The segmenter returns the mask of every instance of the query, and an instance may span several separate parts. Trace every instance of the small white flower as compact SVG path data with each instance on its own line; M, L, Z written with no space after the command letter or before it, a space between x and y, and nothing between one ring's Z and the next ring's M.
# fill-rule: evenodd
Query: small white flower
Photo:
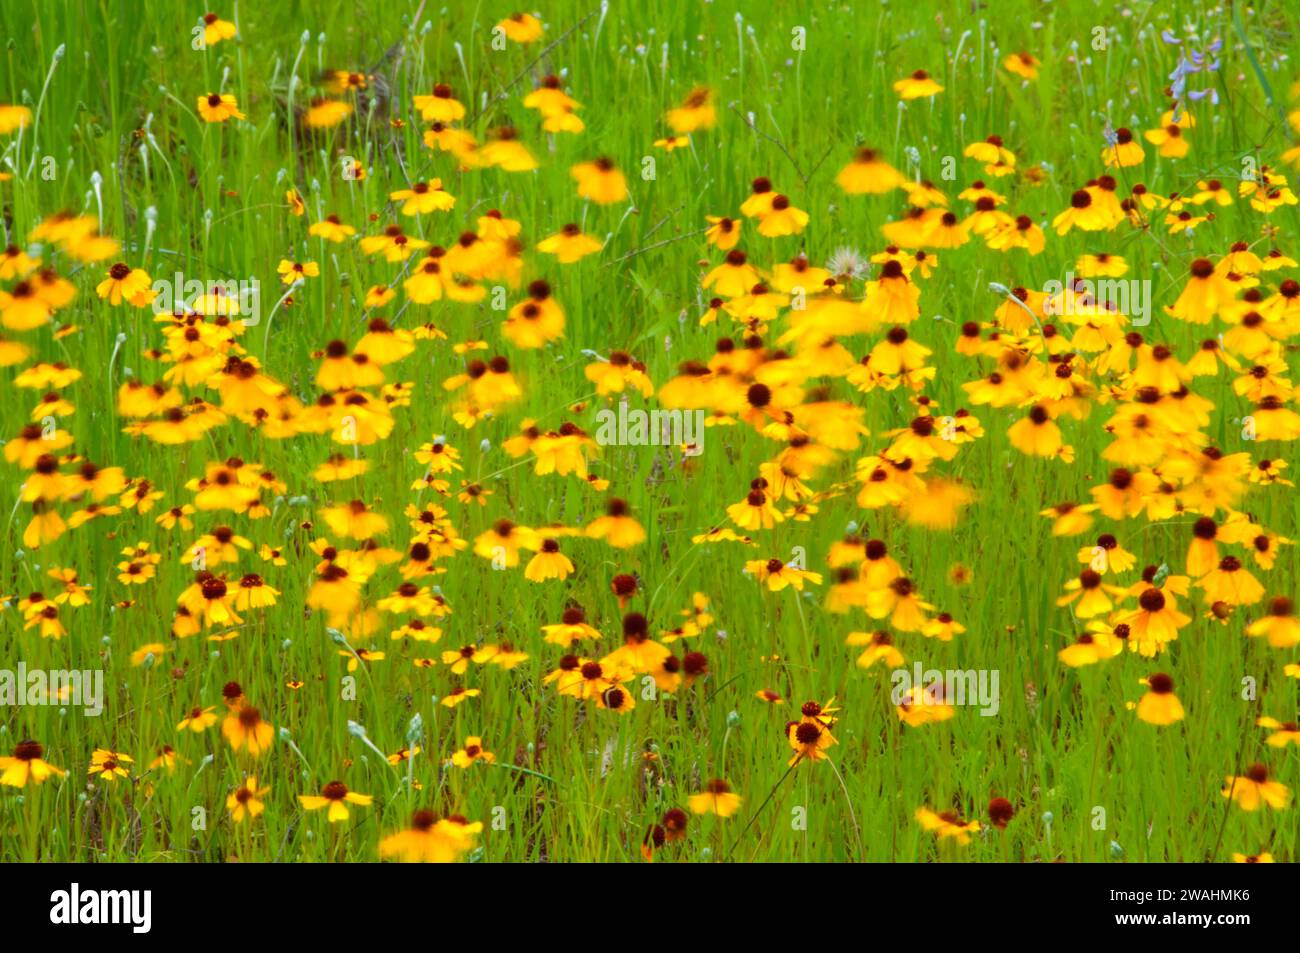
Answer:
M826 267L833 275L859 279L866 277L869 269L869 260L856 249L846 246L836 248L826 263Z

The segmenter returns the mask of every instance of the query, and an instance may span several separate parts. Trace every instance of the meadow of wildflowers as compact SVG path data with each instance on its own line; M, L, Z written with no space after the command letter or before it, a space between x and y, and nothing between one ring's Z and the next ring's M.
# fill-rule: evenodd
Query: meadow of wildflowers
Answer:
M0 860L186 862L1293 861L1298 843L1300 620L1296 613L1296 342L1299 338L1300 23L1287 2L740 3L565 0L529 11L497 3L237 3L213 10L170 0L0 3L0 515Z

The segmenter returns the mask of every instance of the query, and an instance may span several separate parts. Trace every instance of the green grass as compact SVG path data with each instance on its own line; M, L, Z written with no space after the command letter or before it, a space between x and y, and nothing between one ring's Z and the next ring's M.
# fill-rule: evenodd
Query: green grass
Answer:
M33 737L68 777L0 795L0 860L365 860L421 806L486 822L475 857L491 861L636 861L646 829L713 777L726 777L746 802L734 818L693 817L688 836L656 860L1224 860L1234 851L1296 857L1293 814L1231 810L1218 788L1256 760L1292 789L1300 782L1296 748L1267 749L1257 716L1296 719L1296 682L1281 673L1297 657L1242 634L1263 606L1241 609L1225 627L1197 617L1157 662L1129 653L1092 668L1069 670L1055 656L1083 626L1054 602L1095 532L1114 531L1139 562L1182 569L1193 514L1160 523L1100 521L1089 536L1057 540L1037 512L1105 481L1108 406L1062 426L1078 457L1073 465L1021 456L1005 436L1020 411L972 407L988 434L936 471L961 477L979 496L952 533L926 531L844 495L823 502L815 519L756 532L757 548L692 546L691 537L721 523L777 446L745 426L712 429L694 462L660 447L606 447L593 468L644 523L649 540L629 551L582 539L562 541L578 570L567 582L537 585L463 552L436 581L453 610L437 649L510 640L531 656L518 668L416 669L411 642L355 640L389 654L356 673L355 698L323 616L303 611L315 559L301 525L331 501L365 498L392 520L388 545L406 548L404 509L422 469L411 453L439 434L462 452L463 474L494 491L486 508L437 499L470 541L504 515L528 525L585 525L603 512L604 496L575 478L537 477L499 449L528 416L553 429L569 418L593 433L601 400L583 375L588 350L629 349L661 386L685 359L707 359L727 324L701 329L705 215L735 215L755 176L766 175L812 218L802 236L762 239L747 221L742 245L761 267L803 251L818 265L843 245L874 253L903 196L845 196L833 179L861 141L954 196L981 173L963 147L998 132L1024 169L1042 163L1045 181L990 180L1014 212L1048 222L1100 168L1103 126L1157 127L1175 57L1158 32L1188 22L1225 41L1219 107L1200 107L1188 159L1148 158L1119 177L1166 195L1214 175L1235 184L1247 155L1276 167L1290 133L1257 80L1229 13L1209 5L998 2L972 16L970 4L745 5L668 0L651 6L562 0L540 11L549 31L539 45L492 50L491 26L514 8L501 2L446 6L389 3L240 4L217 12L239 22L239 39L191 51L195 5L67 1L0 4L0 100L38 110L36 125L0 141L12 179L0 184L7 238L22 244L39 219L65 207L100 217L128 263L153 275L261 280L264 321L242 343L305 403L315 399L313 350L363 334L364 289L396 280L400 267L306 236L307 224L332 211L367 235L398 219L388 191L436 174L458 201L453 212L401 223L447 246L489 207L524 222L525 278L547 277L568 317L564 340L535 352L510 348L487 305L409 305L398 326L437 321L451 341L425 343L389 376L417 387L388 440L362 450L372 470L348 487L315 483L310 472L338 447L321 435L272 442L235 421L182 448L125 435L113 395L130 375L152 382L162 371L141 355L164 340L148 309L112 308L94 295L105 268L52 259L80 290L63 319L81 331L56 341L48 328L19 335L40 361L65 361L85 374L67 390L76 453L154 482L167 506L192 500L185 486L209 462L237 455L273 470L290 488L267 519L200 512L194 533L166 532L133 512L91 523L36 551L21 551L23 473L7 465L0 495L8 532L0 551L0 585L8 595L56 591L46 569L73 566L94 589L60 641L40 639L13 607L0 614L4 668L104 668L108 700L101 718L48 706L0 710L0 750ZM1265 217L1238 201L1189 236L1131 230L1049 236L1044 255L998 254L977 241L940 255L912 333L935 351L931 396L945 413L968 403L960 385L990 369L952 351L963 321L988 321L1001 302L988 283L1040 288L1089 251L1124 255L1132 277L1153 281L1154 321L1143 333L1189 358L1205 331L1166 317L1193 260L1278 227L1277 246L1295 256L1296 207ZM968 627L952 643L899 634L909 667L999 670L1002 708L995 718L965 707L944 724L904 728L890 704L888 672L856 669L844 635L876 623L823 611L824 584L807 597L761 591L743 562L804 549L814 571L851 524L884 541L927 598ZM656 631L676 626L694 591L709 594L716 625L689 646L708 654L710 674L693 686L617 717L541 686L560 653L539 632L575 600L604 635L598 655L618 644L620 611L608 585L616 573L637 573L644 588L632 604ZM168 636L176 598L193 577L181 556L200 530L226 522L251 540L301 551L282 569L243 554L237 572L260 571L282 596L226 642ZM470 111L475 134L509 120L543 163L537 173L456 172L450 157L425 150L411 96L448 81ZM467 432L454 423L441 382L464 366L449 344L472 337L509 356L527 398ZM287 118L324 71L380 65L391 94L370 118L309 137ZM218 705L230 679L289 737L257 762L231 752L217 731L179 735L174 726L193 705ZM1276 97L1290 88L1298 45L1281 1L1242 10L1245 35ZM832 394L863 406L871 437L814 481L826 490L914 416L903 391L862 394L833 379ZM842 708L830 761L788 769L784 726L804 700L834 697ZM1224 375L1192 385L1217 407L1205 435L1224 451L1288 459L1289 444L1243 442L1237 419L1250 410ZM912 819L922 805L979 819L992 796L1011 798L1018 813L1005 832L985 829L967 847L939 844ZM698 83L716 89L720 124L672 154L653 149L665 112ZM519 101L542 74L563 69L587 131L551 139ZM608 154L628 174L632 204L590 206L577 197L569 166ZM1140 723L1126 707L1155 669L1172 675L1188 717L1167 729ZM562 267L530 246L570 220L608 243L602 253ZM376 800L336 826L296 802L335 777ZM1300 536L1293 490L1254 488L1241 507L1283 537ZM165 555L156 580L129 590L115 579L119 550L140 540ZM266 327L281 257L316 260L322 269ZM250 770L270 789L263 820L232 826L224 800ZM11 386L21 366L0 370L0 435L16 436L38 394ZM206 125L193 104L224 79L248 122ZM108 747L136 758L130 781L84 783L93 748ZM424 725L412 771L391 767L347 728L354 721L385 754L399 750L417 713ZM890 84L923 67L947 89L900 112ZM498 762L465 771L443 764L469 735L481 735ZM1253 568L1271 594L1296 595L1295 556L1285 552L1271 573ZM1044 61L1038 80L1026 85L1000 68L1001 57L1024 48ZM483 694L450 711L433 702L462 681ZM164 743L189 760L170 773L146 767ZM156 665L132 667L130 653L147 642L169 643ZM392 566L369 582L372 603L401 581ZM344 180L342 157L362 158L368 178ZM283 193L296 186L308 215L289 216ZM974 570L968 587L948 581L954 563ZM875 336L845 339L855 357L869 351ZM753 696L774 688L788 702L768 707ZM636 175L644 156L656 158L656 178ZM806 50L791 49L793 28L807 28ZM942 179L944 157L956 157L957 180ZM1092 49L1093 28L1106 28L1107 49Z

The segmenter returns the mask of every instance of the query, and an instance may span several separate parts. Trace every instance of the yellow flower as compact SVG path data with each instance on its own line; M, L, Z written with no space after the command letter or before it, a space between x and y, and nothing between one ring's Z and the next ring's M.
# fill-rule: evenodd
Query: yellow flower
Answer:
M241 823L246 816L251 820L263 813L264 807L262 799L269 793L269 787L258 789L256 777L249 775L241 786L227 796L226 805L231 815L232 821L237 824Z
M368 540L375 536L386 533L388 529L388 519L381 514L371 510L361 500L355 500L349 503L326 508L320 512L331 531L337 536L361 540Z
M1257 719L1258 726L1274 730L1267 740L1267 744L1273 747L1284 748L1289 744L1300 746L1300 726L1295 722L1281 722L1276 719L1266 716L1262 716Z
M578 184L578 193L580 197L589 199L599 204L610 204L626 200L628 195L625 177L614 165L611 159L602 157L590 162L581 163L572 167L571 174Z
M218 721L214 706L206 708L195 706L187 714L176 726L177 731L189 730L194 733L201 733Z
M54 766L43 760L44 747L36 741L26 740L17 744L12 756L0 757L0 785L21 788L25 787L29 781L38 786L53 775L64 776L66 771Z
M691 795L687 801L692 812L699 815L711 813L723 818L731 817L742 805L742 797L731 790L730 786L725 780L716 779L709 781L702 792Z
M1027 52L1022 51L1008 56L1003 60L1003 67L1008 71L1026 80L1033 80L1037 78L1039 68L1041 64L1037 58Z
M1065 586L1067 593L1056 600L1057 606L1065 606L1075 602L1074 611L1079 618L1086 619L1110 611L1114 606L1106 592L1112 587L1103 586L1101 574L1090 568L1082 571L1077 578L1069 580Z
M151 660L156 662L167 650L167 646L162 643L149 643L139 648L131 654L131 662L133 666L138 667Z
M1167 726L1183 719L1185 714L1183 706L1173 691L1173 681L1167 674L1157 673L1141 681L1150 689L1137 704L1137 716L1147 723L1159 726Z
M327 817L330 824L347 820L350 815L347 807L348 803L360 806L368 806L372 803L373 797L349 791L343 782L335 780L328 783L322 788L320 795L298 795L298 800L304 810L312 811L328 807Z
M437 211L447 211L454 207L456 198L444 190L440 179L434 178L427 182L419 181L412 184L410 188L390 192L390 199L404 203L401 210L402 214L408 216L416 216Z
M386 653L379 651L373 651L363 648L359 648L354 651L344 650L339 650L337 655L348 659L347 672L355 672L360 666L361 662L381 661L386 657Z
M344 241L356 233L355 228L342 222L339 216L335 214L331 214L324 219L311 225L308 230L309 235L322 238L328 241L339 243ZM373 307L368 301L366 307Z
M129 769L127 765L132 764L134 760L130 756L107 749L95 749L92 755L92 760L88 770L88 774L101 780L111 782L120 777L124 778L129 776Z
M24 128L32 122L32 114L30 109L24 106L0 104L0 135L9 133Z
M463 769L471 766L474 762L479 761L490 764L496 759L494 754L484 749L481 738L477 736L467 736L464 747L454 753L451 760L454 765Z
M970 834L980 831L980 823L976 821L965 822L954 810L937 813L927 808L919 808L915 814L917 820L925 830L934 832L939 840L951 838L958 844L964 846L970 843Z
M572 263L601 250L603 246L599 240L582 233L580 227L575 224L567 224L558 232L551 235L539 242L537 249L542 253L554 255L561 264Z
M282 259L277 268L277 273L281 276L282 284L289 285L302 278L320 276L319 266L314 262L299 262Z
M224 94L212 93L205 96L199 97L197 101L197 110L205 122L212 123L221 123L231 118L246 119L245 115L239 110L236 98L233 94Z
M1123 650L1123 643L1103 631L1081 633L1074 643L1062 649L1057 653L1060 661L1072 668L1095 664L1113 657Z
M766 582L769 591L779 591L789 586L802 592L805 580L814 585L820 585L823 578L821 574L801 569L774 559L746 561L745 570L754 576L761 582Z
M689 136L679 136L675 135L666 137L654 141L654 146L663 149L668 152L689 146L691 141Z
M1253 811L1263 805L1275 810L1282 810L1288 806L1292 791L1280 782L1271 780L1266 766L1260 763L1255 763L1250 766L1243 776L1229 776L1225 778L1225 785L1221 792L1223 796L1231 799L1244 811Z
M772 200L769 212L760 218L758 232L765 237L777 237L797 234L803 231L809 220L808 213L793 206L787 196L778 193Z
M712 91L706 87L696 87L686 96L681 105L667 112L665 120L675 133L686 134L713 127L717 120Z
M449 691L439 702L444 707L453 708L470 698L477 697L481 694L479 689L468 689L458 686Z
M525 577L534 582L541 582L551 579L566 579L574 570L574 564L559 550L558 543L553 539L546 538L542 542L541 547L525 568Z
M1189 150L1189 144L1182 134L1182 129L1179 125L1171 123L1161 128L1150 130L1144 133L1144 137L1150 142L1158 147L1157 151L1161 157L1178 159L1185 156Z
M410 828L381 839L379 846L379 856L384 859L395 858L402 862L450 863L456 861L474 847L474 838L484 829L481 822L470 822L462 816L454 815L441 819L431 810L418 810L413 817Z
M378 286L372 286L367 292L364 302L364 306L369 309L381 307L389 302L396 295L396 291L390 287Z
M269 750L274 740L274 728L262 719L258 709L242 703L238 708L232 710L223 721L222 732L234 751L247 750L249 755L257 757Z
M524 13L516 13L497 23L495 29L500 31L513 42L523 45L530 44L541 38L543 34L543 25L537 18L530 14Z
M826 758L826 749L837 743L824 723L815 718L804 718L800 721L789 725L787 729L787 739L793 751L788 765L793 766L801 761L815 762Z
M906 181L902 174L880 158L879 154L876 150L864 147L858 150L852 162L841 170L836 179L837 184L848 194L881 194L903 186Z
M432 95L417 95L413 97L413 105L420 110L423 119L430 122L450 123L465 118L465 107L454 96L453 91L449 85L441 83L434 86Z
M538 163L529 151L518 139L516 130L512 127L497 127L490 132L490 141L477 152L478 160L482 165L498 167L507 172L526 172L538 168Z
M943 87L933 80L925 70L917 70L908 76L895 82L892 87L902 100L908 100L933 96L943 91Z
M614 498L608 501L606 515L596 519L586 528L586 536L595 539L602 539L615 548L628 548L641 544L646 538L645 530L628 512L626 503L620 499Z
M304 116L305 123L312 128L331 128L343 122L353 111L352 104L345 102L323 98L313 101ZM364 178L364 168L358 163L352 168L352 179L358 181Z
M157 756L148 764L151 771L161 768L165 769L169 774L174 772L178 762L187 765L192 762L178 754L171 745L162 745Z
M1206 604L1222 602L1230 606L1251 605L1260 601L1265 596L1265 589L1235 556L1226 556L1220 562L1218 567L1201 577L1195 585L1204 590Z
M1252 637L1267 636L1270 646L1276 648L1289 648L1300 644L1300 620L1295 615L1293 602L1290 598L1278 596L1272 599L1269 604L1269 613L1249 625L1246 630L1246 634Z
M863 645L867 646L855 662L857 666L867 670L879 662L883 662L885 666L892 669L900 667L905 664L905 657L895 646L891 635L885 631L868 632L857 631L849 633L846 639L846 644L853 646Z
M911 727L920 727L927 724L945 721L955 717L955 708L946 703L942 683L931 686L914 686L904 693L896 707L896 713L900 721Z
M224 40L231 39L237 35L237 29L234 23L223 20L215 13L207 13L202 18L204 26L204 45L210 47Z
M1139 165L1144 161L1145 155L1144 150L1133 138L1132 132L1128 129L1121 127L1115 131L1115 144L1108 145L1102 150L1101 157L1105 166L1122 168Z
M154 294L151 289L152 282L148 274L141 269L133 269L123 263L118 263L111 267L107 277L97 285L96 290L100 298L106 299L115 307L125 302L138 306L145 306L153 300Z

